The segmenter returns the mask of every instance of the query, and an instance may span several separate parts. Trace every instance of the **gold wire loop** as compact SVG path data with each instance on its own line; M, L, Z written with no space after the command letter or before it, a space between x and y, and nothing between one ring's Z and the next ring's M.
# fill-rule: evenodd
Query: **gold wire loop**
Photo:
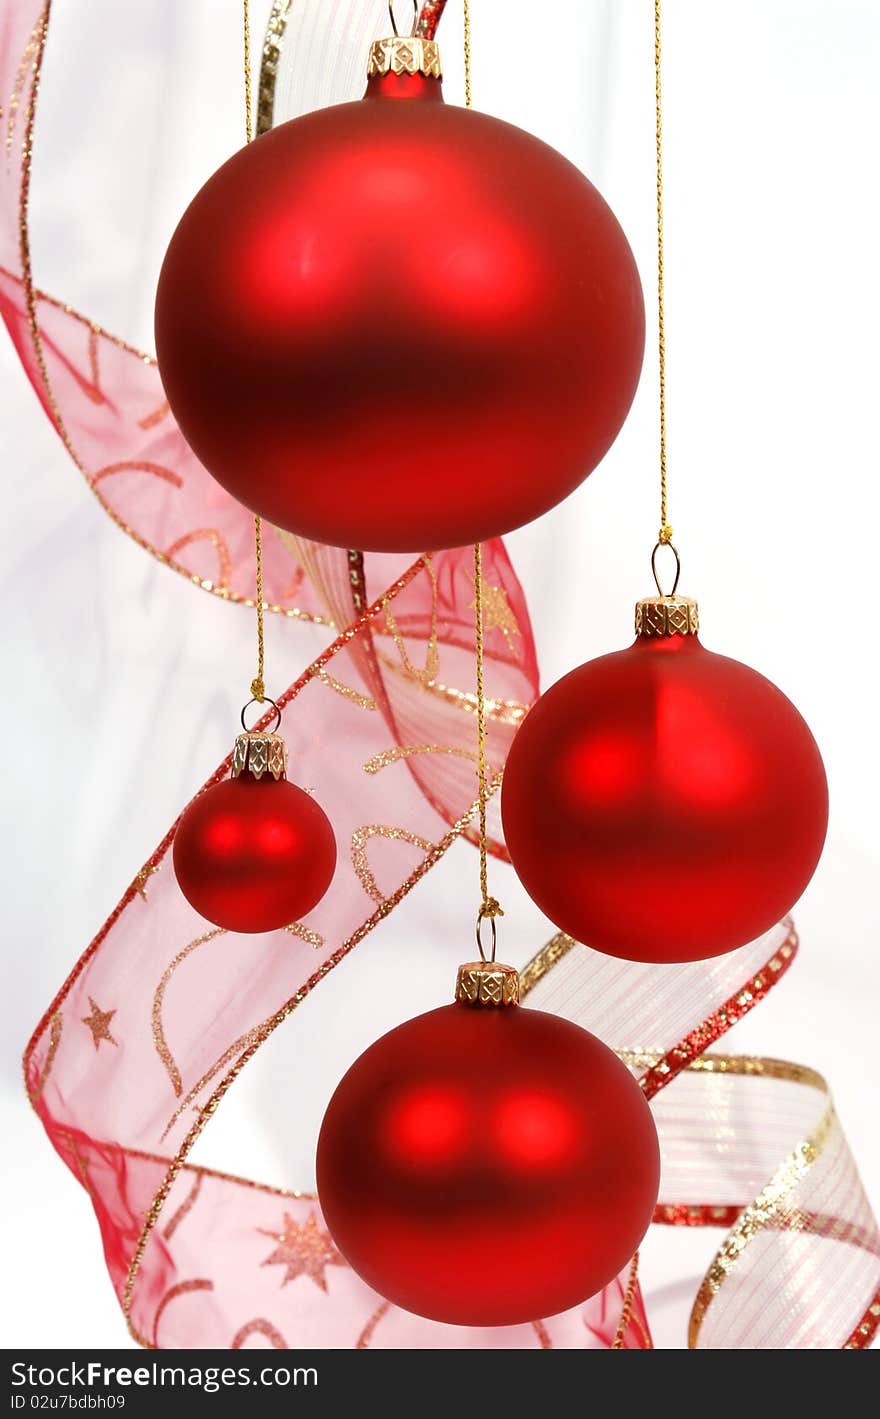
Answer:
M388 0L388 9L394 37L399 38L399 32L396 21L394 0ZM419 17L419 7L418 0L413 0L413 8L414 16L409 38L414 38L417 30Z
M476 940L482 961L487 964L494 963L496 959L497 936L496 915L504 915L497 901L490 898L478 911L476 923ZM488 956L482 937L483 922L488 920L491 928L491 940L490 953Z
M251 705L257 704L262 708L267 704L271 706L275 713L276 718L274 726L270 732L274 733L277 732L281 724L282 716L281 711L277 703L269 697L266 697L261 701L255 696L245 704L241 712L241 722L243 730L247 733L252 732L247 725L245 716Z
M658 594L662 597L674 597L679 583L681 568L680 558L676 548L669 538L665 540L661 537L657 542L653 550L651 560L652 571ZM672 552L675 562L675 574L672 588L668 593L663 590L657 568L657 556L662 547L666 547Z

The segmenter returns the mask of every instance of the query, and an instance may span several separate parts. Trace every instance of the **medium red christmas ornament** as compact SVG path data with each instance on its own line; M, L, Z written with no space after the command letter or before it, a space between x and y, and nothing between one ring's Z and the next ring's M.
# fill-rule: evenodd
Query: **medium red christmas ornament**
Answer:
M617 219L589 181L554 149L507 122L443 103L438 50L432 41L393 38L373 45L365 99L311 113L275 128L228 160L197 194L172 237L158 284L155 331L161 377L173 412L193 451L230 494L280 527L321 542L370 550L415 552L484 540L533 519L568 495L603 458L625 419L637 384L644 347L643 299L635 261Z
M330 885L336 866L336 844L331 823L318 803L307 793L287 780L285 744L279 734L249 731L236 738L231 777L201 792L183 813L173 843L173 866L182 893L197 912L213 923L234 932L257 933L278 929L300 920L317 905Z
M341 1081L327 1109L318 1143L316 1180L324 1216L338 1249L364 1280L392 1303L433 1320L467 1326L511 1325L537 1320L571 1308L597 1292L630 1261L651 1220L659 1186L659 1147L651 1111L638 1085L614 1053L588 1032L561 1017L518 1006L518 974L510 966L476 961L460 968L455 1003L420 1016L389 1032L362 1054Z
M637 604L635 644L580 666L552 687L532 709L513 742L505 770L501 802L505 840L518 876L537 905L561 929L594 949L630 960L672 962L709 958L743 945L775 925L796 902L812 876L823 848L828 818L827 782L818 747L805 721L784 694L763 676L739 662L706 650L699 640L696 602L676 595L647 598Z

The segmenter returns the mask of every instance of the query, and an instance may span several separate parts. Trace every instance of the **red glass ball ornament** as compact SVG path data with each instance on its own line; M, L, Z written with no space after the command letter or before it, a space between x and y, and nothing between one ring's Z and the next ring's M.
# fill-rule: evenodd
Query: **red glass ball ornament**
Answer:
M710 958L746 944L774 926L796 902L812 876L823 848L828 818L827 782L820 753L806 722L783 693L759 673L736 661L706 650L694 633L640 637L630 648L585 663L550 688L525 719L509 752L502 792L503 831L515 870L534 901L559 928L596 950L634 961L676 962Z
M163 387L185 438L212 475L242 503L284 529L321 542L369 550L418 552L485 540L537 517L569 494L603 458L625 419L637 385L644 347L644 302L632 252L614 215L591 183L554 149L509 123L444 103L438 78L395 74L370 79L365 99L309 113L269 131L222 166L193 199L170 242L157 289L155 335Z
M336 866L336 843L331 824L322 808L309 794L291 782L264 775L258 780L248 772L216 784L199 794L186 809L178 825L173 844L173 864L179 887L192 907L210 922L234 932L257 933L278 929L298 921L316 906L330 885Z
M317 1156L318 1195L328 1227L342 1255L368 1284L396 1305L436 1321L469 1326L501 1326L528 1322L568 1310L599 1290L629 1262L651 1221L659 1184L659 1147L650 1108L634 1079L609 1048L581 1028L555 1015L516 1006L494 1008L455 1003L410 1020L378 1040L350 1067L330 1101L320 1133Z

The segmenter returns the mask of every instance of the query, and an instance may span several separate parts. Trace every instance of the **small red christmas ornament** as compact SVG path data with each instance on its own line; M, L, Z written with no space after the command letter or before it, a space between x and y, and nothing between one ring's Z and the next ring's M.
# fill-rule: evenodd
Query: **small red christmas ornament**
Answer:
M444 103L437 46L432 40L392 38L373 45L365 100L320 110L280 125L231 158L196 195L171 239L158 286L155 328L161 378L174 415L196 455L230 494L280 527L321 542L370 550L419 552L483 540L534 519L568 495L601 460L621 428L637 386L644 346L644 302L632 252L613 213L590 182L554 149L509 123Z
M595 1293L630 1261L651 1220L659 1185L659 1147L651 1111L638 1085L614 1053L588 1032L561 1017L518 1006L518 973L509 966L479 960L460 967L455 1002L418 1017L389 1032L362 1054L341 1081L328 1107L318 1142L317 1177L320 1202L336 1246L364 1280L392 1303L433 1320L467 1326L511 1325L537 1320L571 1308Z
M516 872L534 901L559 928L592 948L630 960L672 962L705 959L744 945L776 924L795 903L811 878L822 851L828 820L828 793L822 758L807 724L785 695L763 676L743 664L705 649L699 639L697 605L674 594L647 598L636 605L636 640L630 648L590 661L564 677L539 700L517 734L508 757L502 793L503 832Z
M278 929L300 920L317 905L330 885L336 866L336 844L331 823L318 803L307 793L287 780L285 743L279 734L248 731L236 738L231 778L211 786L195 798L179 820L173 844L173 864L178 883L189 904L210 922L234 932L257 933Z

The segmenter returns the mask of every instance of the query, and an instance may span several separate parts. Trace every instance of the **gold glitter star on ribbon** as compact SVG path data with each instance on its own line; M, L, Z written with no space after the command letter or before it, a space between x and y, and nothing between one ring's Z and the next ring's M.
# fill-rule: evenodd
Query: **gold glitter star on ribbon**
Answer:
M311 1212L305 1224L298 1224L295 1219L284 1213L283 1231L279 1234L261 1229L256 1229L262 1234L273 1238L277 1243L275 1249L262 1265L284 1265L286 1269L281 1286L306 1274L322 1291L328 1291L325 1271L326 1265L342 1265L346 1264L333 1244L329 1234L321 1229L315 1214Z
M510 651L513 650L512 638L521 634L516 618L509 603L507 593L503 587L491 585L482 579L481 583L483 610L483 625L485 631L500 630ZM469 603L469 609L476 610L475 600Z
M91 1015L81 1018L91 1031L96 1052L101 1042L105 1040L116 1047L117 1043L110 1032L109 1025L117 1010L102 1011L90 995L89 1002L91 1009Z

